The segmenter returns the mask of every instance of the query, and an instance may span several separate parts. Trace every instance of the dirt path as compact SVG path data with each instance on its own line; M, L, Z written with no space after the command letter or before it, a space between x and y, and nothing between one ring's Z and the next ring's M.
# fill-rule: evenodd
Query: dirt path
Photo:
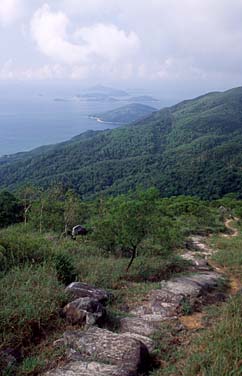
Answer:
M241 282L238 278L233 275L225 268L219 267L215 262L211 260L211 256L217 251L213 249L207 244L207 238L197 237L192 237L191 240L193 245L198 251L188 253L182 256L186 259L194 260L197 256L199 250L199 256L204 257L208 261L208 265L210 265L213 270L229 278L229 294L232 296L236 295L242 287ZM196 312L191 315L185 316L181 316L179 319L182 324L189 330L199 329L204 328L203 320L204 318L204 312ZM239 233L238 229L233 227L233 223L239 221L238 217L233 219L226 219L225 226L230 232L229 234L222 234L221 237L231 238L238 237Z
M232 224L237 221L238 221L238 218L233 218L235 219L228 219L225 221L225 225L227 229L232 233L228 234L223 234L222 236L227 238L236 237L239 235L239 232L237 228L234 228Z

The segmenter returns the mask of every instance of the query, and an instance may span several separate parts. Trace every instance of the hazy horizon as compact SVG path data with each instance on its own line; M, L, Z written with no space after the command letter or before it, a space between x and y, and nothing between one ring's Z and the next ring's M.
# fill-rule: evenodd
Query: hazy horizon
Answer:
M55 103L55 98L69 99L81 94L88 86L102 85L127 91L130 95L151 95L159 100L159 108L172 105L184 100L193 98L212 91L223 91L242 85L241 69L242 65L242 28L241 24L242 1L236 0L232 3L227 0L152 0L148 1L142 0L59 0L1 0L0 9L0 155L31 149L37 146L65 140L88 129L100 129L101 125L90 121L87 116L98 109L109 110L121 106L123 101L96 103Z

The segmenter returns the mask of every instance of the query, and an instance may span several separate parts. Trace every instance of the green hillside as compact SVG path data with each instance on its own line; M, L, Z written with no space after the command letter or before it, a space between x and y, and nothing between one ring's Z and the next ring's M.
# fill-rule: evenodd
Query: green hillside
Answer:
M118 123L125 124L132 123L132 122L140 120L146 117L157 110L153 107L150 106L137 103L133 103L128 105L117 108L117 109L106 112L93 115L93 117L100 119L101 121L113 123Z
M23 153L0 159L0 187L14 189L23 184L33 183L45 187L58 182L73 187L85 198L89 197L101 192L112 194L116 194L127 191L141 184L145 187L155 186L159 188L163 196L186 194L198 195L204 198L217 198L229 192L239 192L242 196L242 87L221 93L217 92L208 94L192 100L185 101L174 106L154 113L150 117L131 125L113 130L95 132L90 131L80 135L64 143L37 149L31 152Z

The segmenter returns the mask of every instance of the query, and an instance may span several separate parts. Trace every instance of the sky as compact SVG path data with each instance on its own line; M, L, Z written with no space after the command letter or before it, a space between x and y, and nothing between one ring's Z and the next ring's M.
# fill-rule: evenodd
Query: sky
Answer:
M54 83L61 80L74 82L111 84L122 87L137 86L142 87L159 87L166 91L184 90L190 92L221 90L242 85L242 0L45 0L0 0L0 82L17 81L48 81Z

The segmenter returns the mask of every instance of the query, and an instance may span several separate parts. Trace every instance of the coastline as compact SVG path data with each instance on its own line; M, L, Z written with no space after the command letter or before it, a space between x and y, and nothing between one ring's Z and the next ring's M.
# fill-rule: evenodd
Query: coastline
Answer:
M105 121L98 117L93 116L89 116L89 118L95 120L100 123L108 124L112 124L116 125L115 124L121 125L124 123L116 122L111 122Z

